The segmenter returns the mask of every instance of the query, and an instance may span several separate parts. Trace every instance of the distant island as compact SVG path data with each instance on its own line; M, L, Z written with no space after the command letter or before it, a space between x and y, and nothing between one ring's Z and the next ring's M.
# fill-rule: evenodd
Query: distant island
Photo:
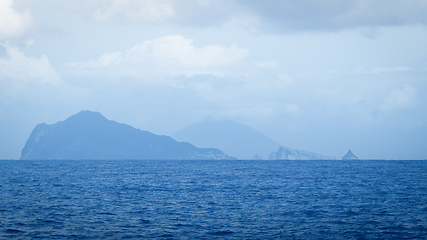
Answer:
M41 123L35 127L22 150L20 159L24 160L31 159L84 160L96 159L101 160L124 159L184 159L213 160L236 159L225 154L221 150L214 148L198 148L189 143L176 141L170 137L157 135L150 132L137 129L125 124L120 123L106 119L101 113L90 111L82 111L62 121L52 124Z
M335 160L335 158L334 157L330 157L319 154L306 151L292 149L287 147L281 146L276 152L272 152L269 156L270 161L271 160Z
M359 158L350 151L352 150L349 150L346 155L345 154L342 158L342 160L358 160Z
M283 146L261 133L243 124L234 122L229 120L220 120L210 117L203 121L189 126L176 133L173 137L178 140L189 142L198 147L212 147L219 148L227 154L231 155L239 159L270 160L309 160L334 159L334 157L330 157L319 154L306 151L298 150Z
M56 159L60 160L91 159L107 160L120 159L177 159L212 160L249 159L282 160L319 160L336 158L282 146L268 137L245 125L227 120L216 120L212 118L207 118L202 122L191 125L174 135L174 139L168 136L157 135L147 131L140 130L125 124L109 120L100 113L86 110L73 115L62 121L52 124L41 123L34 128L21 152L21 160L37 159ZM342 159L358 159L350 150Z
M173 138L179 141L189 142L198 147L211 147L218 148L225 152L225 153L238 158L247 160L252 159L268 159L268 155L279 148L280 144L259 132L243 124L228 120L216 119L212 117L208 117L201 122L193 124L181 130L172 136Z

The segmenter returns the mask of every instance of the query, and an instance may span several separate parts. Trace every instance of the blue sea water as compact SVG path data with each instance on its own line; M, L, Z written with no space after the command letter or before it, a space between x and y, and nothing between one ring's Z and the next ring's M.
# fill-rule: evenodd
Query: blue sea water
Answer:
M151 238L160 239L427 239L427 161L360 161L0 161L0 239L120 239L124 238L137 239Z

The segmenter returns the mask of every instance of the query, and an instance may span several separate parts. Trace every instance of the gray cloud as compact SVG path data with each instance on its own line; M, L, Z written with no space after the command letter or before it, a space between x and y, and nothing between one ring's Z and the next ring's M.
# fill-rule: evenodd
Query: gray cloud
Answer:
M427 1L419 0L348 0L344 1L338 0L302 0L296 1L290 0L274 1L238 0L242 7L258 18L262 26L266 30L274 31L289 30L338 30L361 27L393 26L400 25L427 24Z
M300 0L268 0L264 1L252 0L163 0L159 1L147 0L111 0L105 1L99 0L73 1L72 7L65 3L68 9L82 12L92 11L91 15L94 20L107 23L116 22L124 24L134 23L139 24L175 25L192 28L217 27L232 22L250 19L251 28L256 28L262 32L303 31L335 31L363 27L400 26L400 25L427 24L427 1L423 0ZM39 4L33 3L27 3L32 11L44 6L64 9L64 4L51 0L40 0ZM375 31L371 30L367 35L375 35Z

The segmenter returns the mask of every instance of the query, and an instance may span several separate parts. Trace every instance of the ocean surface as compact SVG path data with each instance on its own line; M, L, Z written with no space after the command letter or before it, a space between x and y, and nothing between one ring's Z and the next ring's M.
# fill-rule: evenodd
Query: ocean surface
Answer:
M2 160L0 164L0 239L155 239L427 239L427 161L369 161L365 160L343 161L10 161Z

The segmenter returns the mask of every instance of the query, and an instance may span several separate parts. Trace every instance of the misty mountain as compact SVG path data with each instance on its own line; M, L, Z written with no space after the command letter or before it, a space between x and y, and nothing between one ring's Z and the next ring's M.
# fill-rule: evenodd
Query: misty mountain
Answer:
M208 118L199 123L193 124L181 130L174 135L173 134L174 139L191 143L198 147L212 147L219 148L227 154L238 158L239 159L267 159L270 153L278 149L281 145L268 137L245 125L227 120L216 120L212 118Z
M64 120L53 124L40 123L35 127L22 150L21 159L231 159L219 149L207 148L198 148L186 142L178 142L170 137L157 135L147 131L136 129L128 125L106 119L103 115L97 112L87 111L82 111Z
M277 151L273 152L269 155L269 159L274 160L331 160L335 159L334 157L330 157L319 154L306 151L298 150L282 146L277 150Z

